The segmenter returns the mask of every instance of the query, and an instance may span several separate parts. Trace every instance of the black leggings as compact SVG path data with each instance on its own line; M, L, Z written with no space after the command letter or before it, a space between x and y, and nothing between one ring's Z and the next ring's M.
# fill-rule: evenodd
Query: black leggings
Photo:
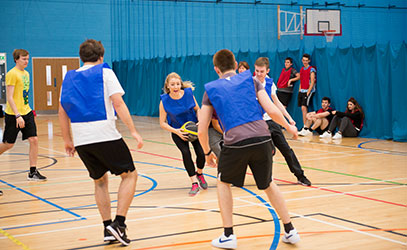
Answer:
M181 151L183 160L184 166L188 173L189 177L191 177L195 175L196 174L195 169L194 162L193 164L191 152L189 148L189 142L187 141L182 140L179 136L173 133L171 133L172 138L174 142L180 151ZM198 139L193 142L191 142L194 148L196 155L196 164L198 169L203 169L205 164L205 156L202 148Z

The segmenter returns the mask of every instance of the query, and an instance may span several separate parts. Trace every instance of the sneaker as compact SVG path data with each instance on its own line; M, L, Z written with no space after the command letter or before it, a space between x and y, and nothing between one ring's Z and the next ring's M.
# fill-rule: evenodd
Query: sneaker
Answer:
M323 138L331 138L332 137L331 133L330 133L326 131L321 135L318 137Z
M208 188L208 185L205 179L204 180L204 176L203 174L201 175L197 175L197 178L199 182L200 187L205 190Z
M48 178L40 174L38 170L36 170L32 173L30 173L29 172L27 180L28 179L30 181L46 181L47 179Z
M302 134L302 136L308 136L314 134L308 129L304 130L304 132Z
M286 243L294 244L300 241L300 237L296 229L295 228L291 230L288 234L286 233L285 232L283 238L282 236L282 241Z
M213 240L212 241L212 246L219 248L230 249L236 249L237 247L237 239L235 235L233 235L233 234L228 237L226 237L223 233L221 236Z
M192 184L192 187L190 191L189 192L189 196L194 196L198 193L200 189L199 190L199 185L197 183L193 183L195 184Z
M305 186L311 186L311 182L303 175L303 176L298 178L298 182L297 183L302 185Z
M120 226L118 222L116 221L115 221L105 228L110 232L111 236L112 235L120 242L124 245L127 246L130 244L130 239L127 238L126 231L126 226Z
M0 196L4 195L3 194L3 193L0 189Z
M332 138L334 140L342 139L342 135L340 133L336 133Z
M299 135L304 133L305 132L305 128L303 127L298 133Z
M108 242L110 243L117 240L116 239L105 227L104 232L104 242Z

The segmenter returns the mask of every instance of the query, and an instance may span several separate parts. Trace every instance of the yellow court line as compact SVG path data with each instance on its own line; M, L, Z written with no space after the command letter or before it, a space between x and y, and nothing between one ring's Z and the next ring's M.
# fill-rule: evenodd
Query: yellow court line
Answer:
M20 246L25 250L30 250L30 248L26 245L17 239L15 238L7 232L2 229L0 229L0 233L7 237L9 239L16 244Z

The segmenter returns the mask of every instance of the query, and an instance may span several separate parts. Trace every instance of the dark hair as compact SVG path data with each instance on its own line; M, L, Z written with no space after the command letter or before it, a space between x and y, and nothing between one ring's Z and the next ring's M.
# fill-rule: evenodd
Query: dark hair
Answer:
M99 60L99 58L104 56L104 48L101 42L102 41L97 41L93 39L88 39L80 45L80 49L79 52L80 57L83 62L95 62Z
M239 61L238 68L240 68L242 66L246 68L246 69L250 69L250 68L249 64L245 61L241 61L240 63Z
M285 61L288 60L289 60L291 64L293 63L293 59L291 57L287 57L285 60Z
M362 117L363 120L364 118L364 113L360 105L356 100L355 98L351 97L350 97L348 101L348 102L352 102L355 106L355 109L361 113ZM346 112L347 111L348 112L352 112L347 108Z
M266 57L259 57L255 62L255 66L263 67L264 66L267 68L265 69L269 69L269 64L270 66L269 59Z
M226 72L230 70L235 70L235 65L236 61L234 55L231 51L226 49L222 49L215 53L214 57L213 58L213 63L215 67L219 68L219 69L222 73Z
M303 59L304 57L307 58L309 60L311 60L311 56L309 54L305 53L304 55L303 53Z
M25 56L29 55L29 52L27 50L23 49L15 49L12 54L13 54L14 62L16 62L20 57L21 56Z
M327 103L331 103L331 99L328 97L323 97L322 100L323 102L325 100L329 102Z

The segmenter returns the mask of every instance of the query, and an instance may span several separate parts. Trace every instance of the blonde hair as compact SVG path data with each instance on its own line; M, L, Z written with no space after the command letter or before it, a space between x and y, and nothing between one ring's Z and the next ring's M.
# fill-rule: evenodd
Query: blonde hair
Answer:
M190 81L182 81L181 77L177 74L177 73L173 72L168 75L167 76L164 84L163 91L168 94L170 93L170 91L168 87L168 84L171 78L175 78L180 80L181 84L181 89L190 88L193 90L195 89L194 86L194 84Z

